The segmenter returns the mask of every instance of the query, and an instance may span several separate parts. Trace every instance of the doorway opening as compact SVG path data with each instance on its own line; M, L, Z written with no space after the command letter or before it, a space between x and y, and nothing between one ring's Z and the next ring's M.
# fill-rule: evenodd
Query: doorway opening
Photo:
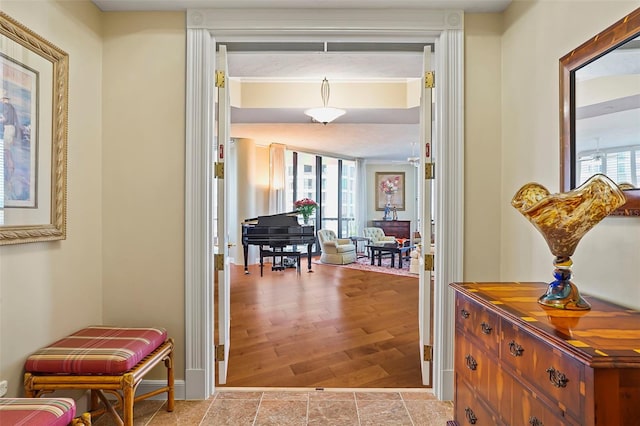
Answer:
M428 242L431 231L431 226L424 229L419 229L422 207L420 203L427 197L423 196L418 172L423 164L424 153L416 159L416 141L420 140L421 123L423 111L420 102L420 98L425 95L420 91L420 83L424 76L424 57L425 43L404 44L398 43L330 43L325 43L314 44L315 48L320 46L323 52L336 51L341 53L327 57L323 56L316 64L320 61L329 65L328 69L313 70L326 75L331 73L346 67L350 67L350 73L360 72L366 75L359 78L370 84L389 84L394 81L402 81L406 87L405 91L413 89L414 104L410 107L400 110L396 108L382 108L382 116L386 110L389 130L384 130L379 123L370 123L375 120L367 116L364 120L353 115L349 109L345 117L327 126L330 129L339 131L341 124L345 122L349 125L356 125L364 128L373 127L378 134L375 140L370 137L351 132L346 139L335 141L334 146L338 147L341 152L337 154L327 147L328 142L316 141L315 133L320 125L308 123L302 112L295 109L283 112L279 105L275 105L270 108L248 108L248 112L240 108L231 107L231 135L244 143L258 139L261 143L270 142L282 143L284 139L290 138L287 128L292 126L297 128L294 134L294 139L285 140L287 146L293 146L295 150L306 149L319 159L322 155L331 156L348 155L349 157L362 156L362 152L355 153L344 150L353 144L354 138L367 141L366 159L371 163L369 171L361 174L361 176L373 175L367 180L371 180L376 170L400 169L403 176L407 171L410 191L407 195L407 209L403 198L402 215L412 223L411 230L428 237L424 240ZM274 80L282 86L284 80L291 79L298 81L304 80L305 76L300 74L302 72L300 63L314 62L310 58L317 58L317 54L301 51L297 43L290 43L286 45L289 49L286 53L270 51L281 46L274 43L261 44L243 43L238 44L230 43L219 43L226 47L226 55L228 62L229 74L226 80L230 82L238 79L240 84L248 81L252 84L262 83L266 84ZM395 371L400 380L395 382L393 377L389 378L373 377L370 381L359 376L360 381L348 381L341 387L356 387L360 384L369 382L373 385L361 387L382 387L386 383L396 383L396 387L422 387L421 377L426 376L430 377L432 373L420 374L420 352L418 325L421 320L418 313L418 307L416 302L415 312L407 314L413 317L414 335L413 342L407 344L406 340L409 333L398 333L402 335L396 339L392 338L389 330L385 330L386 337L372 343L361 344L347 350L331 352L336 359L346 357L350 358L358 356L357 351L378 352L387 358L386 363L393 364L391 357L400 364L408 364L403 358L415 357L413 364L418 366L418 373L413 372L413 380L406 380L407 370L397 372L402 368L392 365L386 370ZM256 360L262 348L257 349L249 343L241 358L235 358L238 363L243 359L247 360L247 369L264 370L254 376L255 383L249 379L241 380L234 379L229 386L236 386L240 383L246 386L272 386L274 382L264 382L264 376L275 369L264 367L263 360ZM387 314L384 307L380 304L380 313L371 308L374 315L369 315L370 323L363 325L365 329L385 328L375 322L377 315L380 321L384 323ZM331 379L308 382L301 382L297 379L319 373L315 370L301 373L294 382L285 382L291 387L291 383L296 383L301 386L315 386L334 383ZM269 331L255 332L258 327L254 327L255 339L265 347L268 335L283 335L283 331L279 323L276 331L270 333ZM370 220L376 218L372 212L366 212L359 216L366 219L359 226L360 232L354 228L353 236L361 235L361 228L368 226ZM282 371L290 371L312 369L311 363L306 359ZM239 174L242 173L242 167L237 167L239 163L248 164L242 159L238 160L233 158L234 151L232 145L232 149L227 150L230 154L226 161L231 161L232 167L228 167L229 172L235 164ZM356 368L354 364L371 363L372 356L369 352L366 357L351 361L345 364ZM257 210L246 218L268 213L265 206L259 207L252 203ZM229 254L237 264L241 255L239 250L240 246L238 238L237 249ZM419 295L417 285L414 289L405 291L407 293L416 292L408 299L417 302ZM244 329L244 333L248 336L252 333L251 326L247 324L240 324ZM277 351L279 345L286 347L286 343L280 343L276 341L272 346L271 352ZM380 117L381 108L375 108L369 111L375 117ZM300 338L299 329L286 335L290 338ZM372 293L371 298L375 301L375 293L381 291L372 283ZM291 68L295 70L298 74L294 76L288 73L288 62L292 64ZM232 207L229 216L243 220ZM403 323L396 325L405 331L411 326ZM256 131L255 127L265 123L271 124L275 119L275 126L261 126ZM233 315L236 322L245 316L240 313ZM271 68L270 63L277 63L277 69L275 75ZM242 282L247 282L247 277L235 275ZM293 329L301 325L295 321L290 324ZM266 278L259 278L260 282L254 282L254 286L266 281ZM388 376L387 372L374 371L375 374ZM357 84L354 75L349 76L351 82ZM428 107L431 107L431 91L429 91ZM379 64L381 71L375 71L375 63ZM308 127L307 134L300 130L301 127ZM392 149L392 157L388 159L390 145ZM427 44L429 51L433 50L433 44ZM324 321L317 321L313 324L319 324L321 328ZM402 351L407 352L406 356L398 357ZM229 229L231 235L237 233L235 229ZM332 138L340 138L338 133L334 133ZM318 180L317 185L319 190L323 187ZM281 316L276 322L285 322ZM412 349L406 348L406 344L413 345ZM334 277L330 279L340 281L340 277ZM357 328L363 329L361 320ZM229 358L229 365L233 364L233 358ZM385 349L393 344L392 351ZM429 109L428 117L430 121L432 116ZM263 55L263 51L269 51L267 56ZM367 280L374 281L371 274ZM341 323L341 327L352 327ZM225 176L232 180L232 174ZM242 180L246 185L248 180L243 178ZM328 128L321 126L322 132ZM262 169L269 168L267 163ZM433 319L429 318L428 323L432 323ZM335 58L341 58L342 64ZM358 335L354 335L352 339L357 339ZM270 362L279 362L275 358ZM431 143L431 136L426 140ZM405 83L412 80L414 84ZM425 222L431 224L430 218ZM233 64L236 59L239 65ZM263 195L262 200L269 198ZM233 72L240 74L238 78ZM334 371L340 368L334 366ZM431 201L429 196L426 203ZM262 149L269 149L266 145ZM426 127L431 128L431 123ZM252 159L249 164L254 164ZM427 203L427 208L432 209ZM254 170L250 174L256 174ZM232 283L236 283L232 277ZM251 72L257 73L252 76ZM385 281L383 277L379 280ZM433 310L429 309L431 315ZM362 191L366 190L361 186ZM381 345L384 350L380 350ZM243 98L245 94L243 89Z
M213 313L211 308L213 263L209 250L212 245L210 229L211 221L210 201L214 158L210 143L215 137L212 115L215 105L211 72L215 67L215 44L235 39L247 40L288 39L307 40L320 38L419 41L431 38L436 43L435 69L439 73L434 137L443 142L442 148L435 153L436 195L439 221L435 223L438 249L443 255L435 257L434 312L433 381L436 398L450 400L453 395L453 329L451 320L454 304L446 283L462 280L463 214L464 151L463 146L463 94L464 20L462 11L430 10L418 14L409 10L363 10L354 15L345 16L342 10L315 10L312 17L305 11L290 10L285 16L264 20L271 12L218 9L214 13L204 10L190 10L187 14L187 81L185 239L185 398L200 399L209 397L215 390L212 335ZM305 30L301 29L300 22L305 22Z

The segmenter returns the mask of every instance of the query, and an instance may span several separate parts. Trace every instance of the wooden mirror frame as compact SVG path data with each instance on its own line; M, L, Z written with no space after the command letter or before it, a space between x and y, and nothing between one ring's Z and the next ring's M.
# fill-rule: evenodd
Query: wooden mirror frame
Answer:
M587 41L560 59L560 178L560 187L563 192L570 191L575 180L575 134L575 72L581 68L628 41L640 35L640 8L638 8L600 33ZM640 216L640 189L624 190L628 201L611 215Z
M67 165L68 92L69 71L68 66L68 54L4 13L0 11L0 37L5 37L20 47L39 57L51 67L51 104L38 103L38 113L41 117L45 114L49 115L51 140L40 140L50 151L50 164L47 171L49 185L39 190L47 192L47 198L50 202L36 207L43 210L43 217L47 215L47 220L23 223L11 223L7 225L0 225L0 245L62 240L66 239Z

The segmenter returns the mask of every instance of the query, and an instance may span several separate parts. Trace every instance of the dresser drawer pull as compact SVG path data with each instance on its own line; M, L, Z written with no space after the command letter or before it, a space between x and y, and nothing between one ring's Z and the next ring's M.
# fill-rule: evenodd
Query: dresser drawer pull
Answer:
M465 310L466 309L462 309L461 308L460 313L463 319L468 319L470 315L469 311Z
M564 373L561 372L550 366L546 371L549 375L549 379L552 384L556 387L560 388L560 387L564 388L569 380Z
M543 426L543 422L536 417L535 416L531 416L528 421L529 425L534 426Z
M471 356L473 355L468 354L465 358L466 362L466 365L470 370L475 371L477 367L477 363L475 359Z
M486 335L489 335L491 332L492 328L488 323L484 322L482 322L481 325L482 333Z
M470 424L476 424L477 420L477 418L473 412L471 408L467 407L466 409L465 407L465 413L467 420Z
M518 344L513 340L512 339L509 343L509 353L515 357L522 356L524 349Z

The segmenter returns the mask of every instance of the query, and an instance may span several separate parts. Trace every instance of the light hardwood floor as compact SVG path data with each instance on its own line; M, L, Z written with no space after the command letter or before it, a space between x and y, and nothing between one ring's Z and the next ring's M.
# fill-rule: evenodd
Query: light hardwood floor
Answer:
M418 278L413 276L401 276L348 269L338 266L314 264L312 273L306 272L306 262L299 276L294 269L273 272L267 266L261 278L258 266L250 266L250 275L245 275L241 266L233 266L231 278L231 338L228 380L224 386L239 387L386 388L422 388L419 355L418 317Z

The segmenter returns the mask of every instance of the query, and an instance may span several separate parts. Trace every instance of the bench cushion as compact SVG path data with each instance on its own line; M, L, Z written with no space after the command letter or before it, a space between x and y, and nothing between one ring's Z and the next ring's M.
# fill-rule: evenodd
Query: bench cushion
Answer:
M14 426L21 425L37 426L48 425L46 426L68 425L75 416L76 411L76 407L73 399L65 398L0 398L0 425L10 425Z
M28 357L25 366L27 372L75 374L83 375L90 374L122 374L128 371L159 346L167 339L167 331L162 328L132 328L97 326L92 326L80 330L48 346L37 351Z

